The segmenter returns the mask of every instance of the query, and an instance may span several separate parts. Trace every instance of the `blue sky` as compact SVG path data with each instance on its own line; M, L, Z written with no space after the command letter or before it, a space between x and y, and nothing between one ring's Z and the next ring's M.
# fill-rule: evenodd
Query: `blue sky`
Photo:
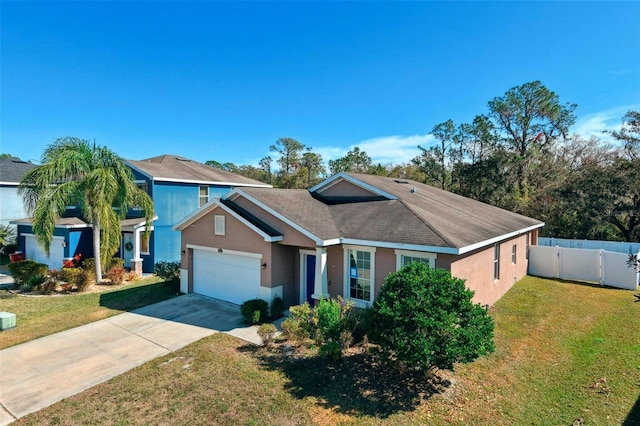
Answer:
M357 145L381 164L407 162L417 154L417 145L429 145L432 126L451 118L457 123L472 121L475 115L487 112L487 101L524 82L538 80L558 94L562 102L578 103L576 131L586 136L619 126L620 119L628 109L640 109L640 2L178 2L160 1L63 2L1 1L0 151L28 159L39 159L45 146L57 138L69 135L89 139L110 147L124 158L141 159L166 153L179 154L195 160L256 164L278 137L293 137L322 154L325 161L342 155Z

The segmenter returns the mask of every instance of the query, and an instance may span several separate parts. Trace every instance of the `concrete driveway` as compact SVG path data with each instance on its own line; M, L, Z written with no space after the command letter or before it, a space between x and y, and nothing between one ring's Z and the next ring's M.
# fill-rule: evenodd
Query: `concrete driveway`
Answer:
M37 411L62 399L76 394L155 358L165 355L211 334L222 331L256 344L260 343L256 326L248 327L243 323L239 307L233 304L189 294L22 344L0 351L0 425L5 425L27 414Z

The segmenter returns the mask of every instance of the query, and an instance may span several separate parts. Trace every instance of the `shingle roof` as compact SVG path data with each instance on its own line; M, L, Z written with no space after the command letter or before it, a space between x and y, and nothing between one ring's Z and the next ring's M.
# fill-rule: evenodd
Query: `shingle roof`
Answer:
M156 180L199 183L208 184L228 184L234 186L248 186L271 187L271 185L230 172L212 167L202 163L179 156L167 154L138 161L126 160L132 167L152 177Z
M530 227L544 225L541 221L502 209L425 184L405 179L400 180L386 177L348 173L347 175L383 190L396 196L428 226L443 237L452 247L462 247ZM415 192L410 192L413 187Z
M315 199L308 190L295 189L242 188L242 192L270 208L282 216L299 225L321 239L325 240L339 237L338 229L331 216L331 211L329 206Z
M56 220L56 227L63 228L81 228L88 227L91 225L76 217L61 217ZM22 224L31 225L34 219L30 218L24 218L24 219L11 220L11 224Z
M18 184L23 178L27 172L37 166L31 163L14 158L2 158L0 161L0 182L7 183Z
M339 238L458 249L468 247L529 228L542 226L543 222L411 180L400 180L372 175L344 174L348 178L373 186L399 199L393 200L381 200L377 197L372 197L372 201L362 201L332 204L324 202L307 190L297 190L246 188L240 192L245 194L323 240Z

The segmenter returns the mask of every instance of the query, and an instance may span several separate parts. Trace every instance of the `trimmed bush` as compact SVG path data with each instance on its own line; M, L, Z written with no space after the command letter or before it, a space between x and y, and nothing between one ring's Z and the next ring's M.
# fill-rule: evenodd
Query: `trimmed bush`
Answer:
M71 284L75 284L78 276L82 271L82 268L62 268L55 277L60 280Z
M248 300L242 303L240 308L243 316L245 320L248 324L256 324L263 320L267 319L268 311L268 303L260 298Z
M400 270L388 276L374 304L369 333L372 342L377 344L382 354L398 368L418 368L427 372L436 369L444 369L453 370L455 363L467 363L494 350L493 337L493 321L484 307L472 303L473 292L467 289L463 280L452 277L449 271L442 269L433 269L422 263L415 262L407 265Z
M25 260L8 264L8 268L17 283L22 284L28 284L30 278L37 276L47 276L48 266L31 260Z
M171 262L169 261L163 261L157 262L154 266L154 274L166 281L178 281L180 277L180 262L176 261Z
M257 335L261 338L263 345L267 346L271 344L274 340L277 329L274 324L268 323L267 324L263 324L258 328Z

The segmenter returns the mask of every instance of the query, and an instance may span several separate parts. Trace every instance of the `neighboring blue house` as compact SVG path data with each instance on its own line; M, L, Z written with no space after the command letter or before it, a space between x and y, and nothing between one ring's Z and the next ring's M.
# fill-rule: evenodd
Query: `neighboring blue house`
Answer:
M155 262L163 261L180 261L180 232L173 231L172 227L186 216L212 199L218 198L236 187L272 187L270 185L175 155L164 155L139 161L127 160L126 164L131 168L138 186L149 194L154 203L155 219L148 242L144 240L145 223L142 210L131 209L125 220L121 221L122 239L118 256L124 258L126 267L145 272L153 272ZM51 269L60 269L63 260L82 253L85 258L93 256L91 241L92 230L90 225L83 221L77 208L70 206L65 217L61 218L57 223L49 256L45 254L34 238L30 218L11 221L18 225L19 249L25 252L27 258L48 264Z
M149 263L146 258L142 269L152 271L155 263L161 261L181 261L180 233L173 230L173 226L185 217L214 198L219 198L235 187L272 187L271 185L179 156L167 154L139 161L127 160L127 164L133 171L137 184L150 195L154 203L154 210L157 217L149 243ZM123 241L129 237L123 233Z
M2 158L0 161L0 225L4 226L9 225L11 221L25 217L26 215L23 205L22 198L18 195L17 191L19 183L27 172L37 166L31 163L23 161L16 158Z

